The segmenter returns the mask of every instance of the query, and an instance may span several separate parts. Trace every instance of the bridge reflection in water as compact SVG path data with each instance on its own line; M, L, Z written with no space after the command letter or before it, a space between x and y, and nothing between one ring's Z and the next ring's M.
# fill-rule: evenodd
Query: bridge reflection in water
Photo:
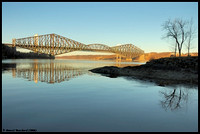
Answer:
M68 81L71 79L86 73L88 71L84 70L78 69L67 66L67 64L61 63L53 63L55 62L47 63L43 63L33 62L35 63L31 64L29 68L21 67L17 68L12 70L13 77L20 77L30 80L28 81L33 81L36 83L38 83L38 81L50 83L59 83L63 81Z
M107 64L103 63L97 63L91 64L85 63L79 62L81 63L73 62L59 62L59 59L57 62L53 60L49 62L40 62L40 60L34 60L34 62L28 63L17 63L15 68L12 69L12 74L13 78L18 77L22 78L27 79L30 81L35 81L33 82L38 83L38 81L43 82L50 83L50 84L63 82L64 81L69 81L69 80L82 75L84 74L93 75L98 75L87 70L94 68L104 66L106 65L111 66L116 66L120 67L127 66L127 64L121 64L118 62L109 63L109 61Z

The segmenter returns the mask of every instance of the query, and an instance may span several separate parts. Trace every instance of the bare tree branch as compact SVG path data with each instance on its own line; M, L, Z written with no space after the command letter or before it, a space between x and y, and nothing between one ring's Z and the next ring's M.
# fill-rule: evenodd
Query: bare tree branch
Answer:
M188 41L186 45L186 47L188 51L188 56L190 56L190 50L195 47L191 46L191 43L194 38L196 38L196 29L195 29L193 24L193 20L192 17L189 23L188 37Z
M162 26L164 31L165 29L166 33L164 37L164 38L168 38L173 40L177 43L175 43L175 47L176 49L176 45L177 45L179 53L179 56L181 56L181 53L182 47L184 43L187 39L188 37L188 33L187 29L188 21L184 21L181 19L177 18L172 21L169 18Z

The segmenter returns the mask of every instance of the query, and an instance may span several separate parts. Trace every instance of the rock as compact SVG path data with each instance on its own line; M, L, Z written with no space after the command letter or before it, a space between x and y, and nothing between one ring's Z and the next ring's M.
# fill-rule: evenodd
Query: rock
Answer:
M161 82L161 83L158 84L158 86L163 86L164 88L165 84Z

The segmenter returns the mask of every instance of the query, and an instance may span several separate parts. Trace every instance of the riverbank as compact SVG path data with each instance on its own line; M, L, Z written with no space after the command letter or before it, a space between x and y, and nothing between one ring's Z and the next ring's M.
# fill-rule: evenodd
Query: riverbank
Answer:
M121 68L113 66L108 66L97 68L90 70L91 72L95 73L99 73L110 77L127 76L128 76L139 79L152 81L161 86L176 84L188 84L197 85L198 83L198 56L194 56L192 57L178 57L162 58L154 60L152 60L143 65L137 66L129 66Z
M55 57L50 55L45 54L33 53L34 52L27 53L23 53L15 50L17 49L10 47L3 44L2 45L2 59L55 59Z

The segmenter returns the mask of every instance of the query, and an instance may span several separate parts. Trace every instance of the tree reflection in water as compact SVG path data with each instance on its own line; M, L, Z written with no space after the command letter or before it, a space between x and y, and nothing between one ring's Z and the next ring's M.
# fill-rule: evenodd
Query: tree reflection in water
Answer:
M161 106L167 111L169 108L172 111L174 111L182 108L184 104L187 104L188 100L188 94L187 90L184 90L180 88L176 89L178 88L176 88L172 90L167 89L164 91L160 91L160 93L163 97L164 99L159 102L161 102Z

